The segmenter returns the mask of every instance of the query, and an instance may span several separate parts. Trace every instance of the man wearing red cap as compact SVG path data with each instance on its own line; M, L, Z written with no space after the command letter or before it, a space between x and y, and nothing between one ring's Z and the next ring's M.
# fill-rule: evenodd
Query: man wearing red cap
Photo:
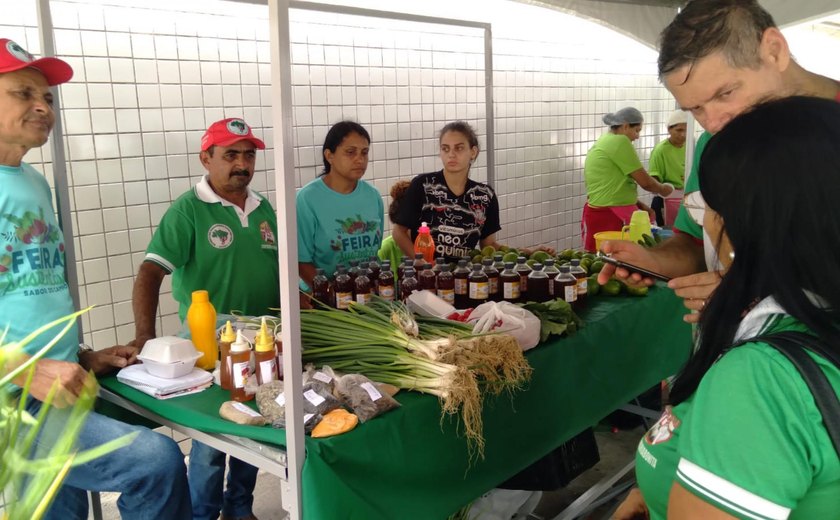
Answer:
M0 38L0 220L0 316L6 317L0 327L6 330L3 343L9 344L20 340L39 327L75 312L65 275L64 237L56 219L49 186L43 176L22 160L27 151L45 144L54 123L53 94L49 87L69 81L74 73L68 64L56 58L36 59L12 40ZM88 518L87 490L121 492L118 504L123 519L151 518L180 519L191 517L191 509L183 457L177 445L171 439L147 429L133 426L90 412L77 438L76 450L84 451L129 434L138 435L131 444L92 461L75 467L68 473L45 517L59 519ZM115 346L99 351L79 351L75 323L45 356L37 362L25 405L30 414L37 416L54 383L58 383L49 420L38 440L38 452L48 452L68 420L68 406L76 400L84 388L96 384L87 371L103 374L136 362L137 347ZM26 345L25 354L30 357L43 347L46 340L37 340ZM13 382L23 387L27 376L25 372Z
M137 348L155 336L155 321L161 284L166 274L172 274L172 294L179 303L179 317L183 323L190 303L192 291L206 289L217 312L228 314L235 310L254 316L273 313L270 309L279 306L279 283L275 212L268 200L249 188L255 170L256 150L265 148L264 142L254 136L249 126L240 118L228 118L212 124L201 139L200 161L208 172L194 188L180 196L165 213L149 245L134 286L133 297ZM226 454L193 440L189 464L190 487L195 519L216 519L221 511L223 518L252 518L253 489L256 482L257 469L231 456L226 490L222 493Z

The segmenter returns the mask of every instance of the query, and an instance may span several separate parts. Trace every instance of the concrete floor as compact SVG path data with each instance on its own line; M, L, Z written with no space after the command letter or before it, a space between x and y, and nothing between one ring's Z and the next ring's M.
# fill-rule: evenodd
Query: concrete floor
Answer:
M613 474L632 460L638 441L643 433L642 426L635 429L613 433L604 428L596 428L596 437L600 454L600 462L565 487L553 492L544 492L538 506L529 518L536 520L551 520L590 487L605 476ZM287 517L281 506L279 493L280 481L278 477L260 471L255 491L254 514L261 520L280 520ZM101 498L104 520L115 520L120 518L116 503L118 493L104 493ZM586 516L586 520L599 520L608 518L617 503L614 499ZM182 437L176 433L174 438L178 441L185 455L189 452L190 440ZM162 433L170 434L169 428L161 428Z

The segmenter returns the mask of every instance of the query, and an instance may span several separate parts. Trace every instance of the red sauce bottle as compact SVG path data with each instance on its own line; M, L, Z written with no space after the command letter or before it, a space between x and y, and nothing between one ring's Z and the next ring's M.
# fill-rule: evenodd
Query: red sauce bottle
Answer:
M552 299L561 297L560 293L556 291L554 285L555 279L560 272L557 267L555 267L555 259L545 259L543 271L549 279L549 293Z
M372 289L374 294L378 294L378 283L379 275L381 271L381 267L377 257L375 256L371 256L368 262L368 277L372 283Z

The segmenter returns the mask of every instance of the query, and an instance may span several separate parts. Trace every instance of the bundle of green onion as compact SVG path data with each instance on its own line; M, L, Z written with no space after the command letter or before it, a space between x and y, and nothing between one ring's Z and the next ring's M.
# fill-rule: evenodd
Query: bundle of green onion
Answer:
M482 388L495 393L518 388L530 377L531 370L514 337L496 334L473 335L471 325L432 318L417 318L402 304L376 298L370 305L352 305L349 312L326 308L301 311L301 331L304 362L331 366L334 370L364 374L372 379L402 388L436 395L440 400L443 414L460 414L471 453L483 454L482 416Z

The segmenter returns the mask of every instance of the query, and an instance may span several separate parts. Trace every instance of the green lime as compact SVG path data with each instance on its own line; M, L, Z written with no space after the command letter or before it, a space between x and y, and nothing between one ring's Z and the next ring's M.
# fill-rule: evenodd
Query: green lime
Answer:
M588 277L587 286L587 295L592 296L597 295L600 291L601 287L597 280L597 274Z
M479 249L472 249L469 255L472 258L476 257L474 256L482 255L482 251Z
M505 253L509 251L510 249L508 246L502 245L499 247L499 251Z
M569 260L573 258L574 252L572 249L566 249L561 252L558 256L558 258L560 258L564 260Z
M481 250L481 254L485 257L490 257L491 259L494 255L496 251L494 247L492 246L486 246Z
M625 285L626 292L630 295L635 296L647 296L649 289L647 286L637 286Z
M550 255L544 251L537 251L533 253L532 252L531 258L540 263L544 263L546 259L550 259Z
M518 256L519 255L515 252L507 252L503 257L503 261L506 263L510 262L515 263L516 263Z
M621 291L621 283L615 279L611 279L601 287L601 291L606 295L610 296L614 296L618 295Z
M582 259L584 252L579 250L580 251L575 251L573 254L573 258L580 259Z
M483 256L480 254L479 254L472 257L472 263L475 264L475 263L482 264L483 260Z
M604 261L597 260L592 262L590 266L590 273L599 273L602 269L604 265Z
M527 265L532 268L537 263L539 263L536 260L532 259L528 259L526 262Z

